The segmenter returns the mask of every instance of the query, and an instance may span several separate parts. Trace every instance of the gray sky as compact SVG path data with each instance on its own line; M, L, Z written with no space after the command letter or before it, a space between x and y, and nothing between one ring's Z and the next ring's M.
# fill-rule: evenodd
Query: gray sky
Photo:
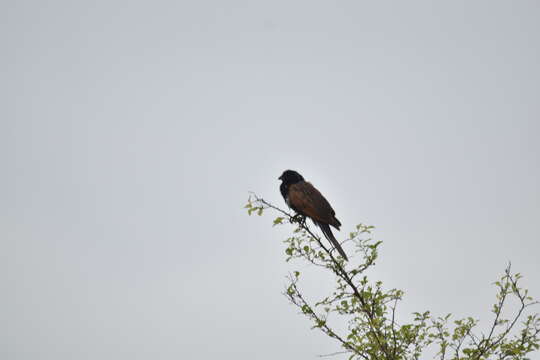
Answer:
M314 331L281 294L288 270L308 271L304 285L315 296L324 276L302 264L285 264L282 241L288 228L271 228L272 216L248 218L242 208L250 189L281 206L277 177L288 167L299 171L327 196L343 225L342 237L359 221L377 226L376 237L384 242L379 263L370 276L407 291L402 313L430 309L437 315L476 316L487 322L495 291L491 285L510 259L535 297L539 297L540 135L540 7L537 1L368 2L274 1L270 2L176 1L3 1L0 7L1 70L0 143L0 358L13 360L48 359L309 359L339 350L337 344Z

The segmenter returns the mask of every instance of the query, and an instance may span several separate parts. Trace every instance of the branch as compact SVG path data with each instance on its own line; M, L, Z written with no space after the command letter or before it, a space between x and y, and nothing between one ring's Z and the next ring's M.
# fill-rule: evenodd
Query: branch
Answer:
M378 346L386 356L387 359L393 359L394 357L392 352L388 348L386 341L384 341L384 335L381 331L375 324L375 315L372 309L353 281L353 278L356 273L352 276L346 271L343 265L343 261L339 261L327 247L322 242L319 236L315 235L305 222L301 222L297 225L309 234L318 244L331 259L331 268L334 273L345 281L352 290L353 295L356 297L360 304L363 312L367 316L370 331ZM253 198L265 208L270 208L275 210L288 217L289 223L295 223L294 217L293 215L277 207L252 193Z

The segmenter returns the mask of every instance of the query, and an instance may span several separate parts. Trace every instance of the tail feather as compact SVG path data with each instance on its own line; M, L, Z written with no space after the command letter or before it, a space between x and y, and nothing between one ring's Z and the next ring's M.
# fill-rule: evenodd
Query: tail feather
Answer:
M343 258L348 261L348 258L341 246L334 236L328 224L318 223L317 224L321 229L326 238L329 240Z

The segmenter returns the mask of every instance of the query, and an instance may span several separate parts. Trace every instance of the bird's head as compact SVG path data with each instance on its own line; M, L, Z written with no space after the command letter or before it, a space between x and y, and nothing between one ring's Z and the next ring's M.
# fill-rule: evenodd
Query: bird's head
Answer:
M283 172L283 174L277 179L282 180L283 183L288 184L294 184L299 182L304 181L304 178L297 172L293 170L287 170Z

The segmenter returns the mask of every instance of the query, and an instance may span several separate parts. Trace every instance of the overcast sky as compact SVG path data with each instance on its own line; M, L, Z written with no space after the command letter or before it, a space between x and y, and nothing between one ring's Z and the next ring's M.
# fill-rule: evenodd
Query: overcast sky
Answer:
M487 322L495 290L492 285L510 259L515 270L522 272L533 296L540 297L539 234L540 205L540 4L536 1L196 1L2 1L0 5L1 72L0 91L0 358L8 360L161 359L310 359L340 350L336 343L315 331L282 294L289 270L307 271L303 285L315 297L328 278L304 264L285 263L283 239L290 228L271 228L272 214L250 219L242 208L250 190L283 207L277 177L287 168L298 170L330 200L344 226L338 238L343 238L359 221L377 226L376 238L383 241L380 260L369 276L406 291L402 314L430 309L436 315L473 316Z

